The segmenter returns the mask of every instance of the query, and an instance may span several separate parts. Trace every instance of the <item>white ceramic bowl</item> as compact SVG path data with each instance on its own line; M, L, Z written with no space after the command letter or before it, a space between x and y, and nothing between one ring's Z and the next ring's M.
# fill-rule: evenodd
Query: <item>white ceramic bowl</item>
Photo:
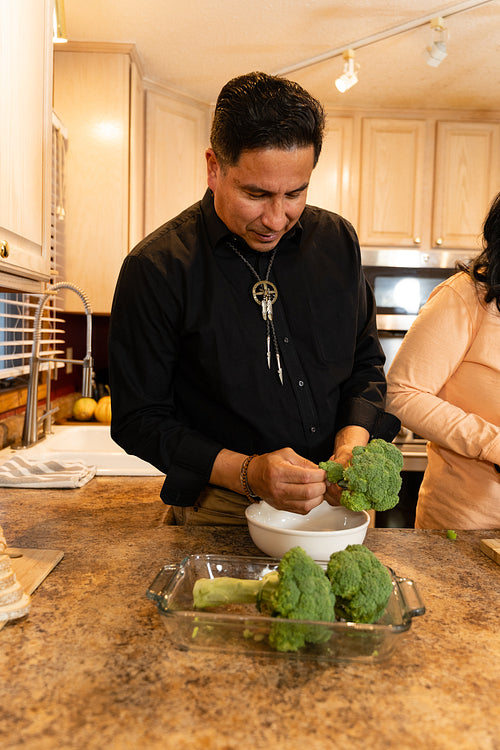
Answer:
M267 555L280 559L291 547L300 546L317 562L327 562L332 553L344 549L350 544L361 544L364 540L370 520L369 514L365 511L355 512L342 507L332 507L325 501L315 508L307 516L278 510L263 501L246 507L246 516L251 537L256 546Z

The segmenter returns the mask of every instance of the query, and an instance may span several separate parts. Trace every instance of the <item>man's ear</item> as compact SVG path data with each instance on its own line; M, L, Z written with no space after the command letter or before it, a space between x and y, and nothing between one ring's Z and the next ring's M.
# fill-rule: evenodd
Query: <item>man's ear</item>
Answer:
M220 167L218 163L217 158L212 148L208 148L205 153L207 165L207 183L209 188L214 192L216 185L217 181L217 177L219 173Z

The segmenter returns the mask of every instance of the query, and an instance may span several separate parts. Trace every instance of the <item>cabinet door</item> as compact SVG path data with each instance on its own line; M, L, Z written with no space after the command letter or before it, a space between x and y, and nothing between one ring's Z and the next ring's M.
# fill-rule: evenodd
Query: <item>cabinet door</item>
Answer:
M109 313L117 277L123 260L128 250L129 194L129 151L130 59L128 54L60 50L56 52L54 70L54 108L68 130L68 147L65 175L65 224L65 278L82 288L89 298L94 313ZM67 293L65 310L73 312L82 312L82 307L77 295Z
M362 125L362 152L360 186L359 238L362 245L384 245L411 246L420 245L424 231L423 203L425 170L426 120L365 118Z
M436 161L432 244L436 247L472 249L476 252L480 250L480 240L482 225L490 203L494 196L500 189L500 127L497 123L465 122L438 122L437 127Z
M45 280L49 278L51 111L52 50L51 1L34 0L0 0L1 21L0 26L0 85L2 114L0 120L0 240L8 243L8 257L0 258L0 284L17 288L32 288L28 282L24 285L21 279Z
M135 64L131 64L130 97L130 207L129 236L129 249L133 248L144 236L144 161L145 99L142 79Z
M354 201L352 199L352 177L353 138L354 122L352 117L332 117L328 116L322 149L318 163L313 171L308 190L307 203L338 213L354 223L356 222Z
M146 90L146 144L145 229L146 235L173 217L202 197L207 185L204 151L208 145L208 107L196 106L158 91Z

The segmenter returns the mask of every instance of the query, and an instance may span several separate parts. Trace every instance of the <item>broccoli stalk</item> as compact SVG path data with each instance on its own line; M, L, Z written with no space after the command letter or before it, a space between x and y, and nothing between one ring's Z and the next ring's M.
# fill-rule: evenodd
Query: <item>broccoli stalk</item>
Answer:
M232 604L258 603L263 587L268 583L274 588L278 578L278 571L269 572L261 579L240 579L229 577L220 577L212 579L201 578L196 581L193 588L193 598L195 608L201 609L209 607L215 607Z
M326 573L329 579L336 598L335 607L336 617L352 622L367 623L376 622L382 615L393 590L392 579L390 572L367 547L361 544L348 545L345 549L331 554Z
M346 468L334 461L319 462L319 467L326 471L328 481L340 485L343 489L340 501L345 507L354 511L369 510L384 511L392 508L399 502L399 492L402 483L401 472L403 465L403 458L401 452L396 446L381 439L373 439L365 446L354 446L351 463Z
M199 579L195 584L193 590L194 608L202 608L231 603L255 603L262 614L288 620L310 620L322 622L335 622L335 598L329 581L323 569L301 547L294 547L283 555L276 571L271 572L258 581L222 577L213 579ZM270 631L269 640L271 646L281 652L296 651L307 643L319 643L329 639L330 633L317 625L301 625L279 621L273 624Z

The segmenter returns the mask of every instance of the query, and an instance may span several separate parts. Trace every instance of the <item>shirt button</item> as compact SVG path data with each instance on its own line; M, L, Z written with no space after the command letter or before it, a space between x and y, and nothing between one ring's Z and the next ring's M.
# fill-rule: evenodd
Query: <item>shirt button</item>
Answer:
M310 432L313 433L315 433L317 428L315 426L311 426L310 428Z
M298 382L298 386L301 387L305 386L304 385L304 381L303 380L299 380Z
M290 343L289 342L289 337L285 336L283 339L283 342L286 344Z

